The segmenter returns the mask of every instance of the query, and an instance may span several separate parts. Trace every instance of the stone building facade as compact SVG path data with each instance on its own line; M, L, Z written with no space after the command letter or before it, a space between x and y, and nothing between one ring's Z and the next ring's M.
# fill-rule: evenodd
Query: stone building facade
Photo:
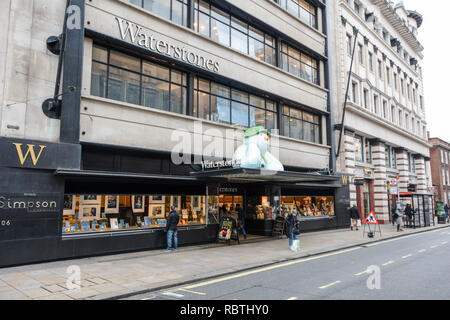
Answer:
M419 13L407 10L401 1L397 4L383 0L341 0L335 2L336 7L334 43L337 60L335 64L335 76L337 109L335 113L337 156L337 167L351 176L350 200L358 205L361 212L365 215L373 211L382 223L389 223L391 216L391 209L398 196L405 202L416 203L415 195L431 195L430 161L427 138L422 71L423 47L416 38L423 19ZM419 200L427 203L427 213L430 198ZM346 96L347 100L344 118L343 113Z

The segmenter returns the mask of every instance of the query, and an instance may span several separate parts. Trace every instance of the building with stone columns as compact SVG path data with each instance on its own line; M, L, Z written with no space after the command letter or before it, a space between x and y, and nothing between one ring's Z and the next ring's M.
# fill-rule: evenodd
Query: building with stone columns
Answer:
M335 115L335 132L338 158L336 167L350 176L350 201L357 204L364 217L373 211L382 223L389 223L391 216L391 209L398 196L405 203L411 203L416 210L421 225L429 223L427 214L432 212L432 184L430 170L429 146L427 138L422 70L423 47L416 36L424 18L421 14L407 9L401 0L397 4L383 0L340 0L335 2L334 32L335 60L335 100L337 105Z

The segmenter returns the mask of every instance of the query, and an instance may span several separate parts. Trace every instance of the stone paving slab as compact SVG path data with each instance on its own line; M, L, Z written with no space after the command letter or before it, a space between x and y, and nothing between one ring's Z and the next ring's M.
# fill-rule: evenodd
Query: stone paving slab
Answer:
M351 231L347 229L334 230L303 234L299 236L301 247L300 253L289 251L287 238L279 239L267 238L263 241L243 242L239 245L212 244L184 247L174 252L167 253L163 250L155 250L53 262L0 269L0 300L23 299L55 300L72 299L103 299L114 298L178 285L270 264L341 249L372 242L415 233L435 230L450 233L447 225L438 225L431 227L415 229L407 229L403 232L399 232L391 225L381 225L382 236L377 235L372 239L363 236L362 228L358 231ZM67 281L70 275L66 271L70 265L79 265L81 272L81 288L74 290L69 287ZM221 257L220 265L215 257Z

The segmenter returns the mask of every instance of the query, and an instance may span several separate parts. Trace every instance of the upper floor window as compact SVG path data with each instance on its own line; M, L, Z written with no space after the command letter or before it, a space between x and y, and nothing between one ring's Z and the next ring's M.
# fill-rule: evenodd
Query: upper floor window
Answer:
M360 43L358 46L359 61L362 66L364 63L363 47Z
M355 159L355 161L359 162L363 162L364 160L363 140L363 137L356 135L355 134L354 141Z
M317 8L311 4L307 1L303 0L272 0L277 3L284 9L290 13L297 17L302 21L312 27L317 28Z
M315 143L320 143L320 121L319 116L303 110L293 106L283 105L283 119L284 135L293 138L307 141Z
M317 60L295 49L286 43L282 43L281 50L281 68L301 78L316 84L319 84L318 71L318 65Z
M184 26L187 26L188 0L126 0L129 2L136 5L141 7L156 14L162 17Z
M352 36L348 34L347 33L346 39L347 39L346 43L347 53L350 57L352 54Z
M273 37L257 29L221 10L211 5L208 1L195 0L194 26L194 30L218 42L242 52L255 58L276 66L276 42Z
M268 129L277 129L277 108L275 102L267 98L250 94L246 92L239 90L211 81L198 77L194 78L194 116L203 119L245 127L262 126Z
M373 58L373 53L369 52L369 68L372 73L374 71Z
M93 50L92 70L91 79L91 95L97 96L163 110L182 114L186 114L187 90L187 77L186 73L146 60L135 57L113 50L94 45Z

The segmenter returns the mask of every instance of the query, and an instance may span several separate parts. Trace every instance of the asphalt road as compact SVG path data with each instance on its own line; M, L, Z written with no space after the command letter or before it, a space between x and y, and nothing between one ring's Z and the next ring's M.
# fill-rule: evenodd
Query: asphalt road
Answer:
M357 299L384 300L415 299L450 299L450 229L442 229L434 231L416 234L341 251L292 261L182 286L131 297L127 299L156 300L318 300L337 299L352 300Z

